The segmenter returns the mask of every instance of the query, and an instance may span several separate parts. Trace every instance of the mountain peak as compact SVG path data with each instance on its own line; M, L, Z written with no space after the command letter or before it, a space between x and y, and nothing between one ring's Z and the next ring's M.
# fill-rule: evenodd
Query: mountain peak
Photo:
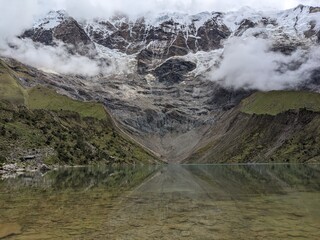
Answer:
M55 11L51 11L43 18L38 20L33 26L35 28L42 28L48 30L55 28L57 26L63 21L71 17L69 15L65 10L57 10Z

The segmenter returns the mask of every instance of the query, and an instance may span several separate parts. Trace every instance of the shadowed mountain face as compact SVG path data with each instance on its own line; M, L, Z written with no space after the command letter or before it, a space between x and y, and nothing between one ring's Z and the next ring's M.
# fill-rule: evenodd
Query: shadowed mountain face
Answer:
M50 12L47 17L36 22L33 27L23 33L21 38L29 38L44 45L57 46L65 44L70 54L86 56L112 68L107 74L93 77L44 73L31 68L21 81L26 86L33 86L39 83L55 87L58 91L81 100L96 100L104 103L123 129L132 135L141 143L159 154L168 161L179 161L189 156L202 141L204 135L210 127L216 124L224 113L236 106L254 91L222 87L218 81L213 82L209 73L221 63L226 44L230 38L246 39L251 37L265 39L271 43L269 51L279 53L285 56L291 56L298 49L309 49L318 45L320 30L320 12L318 8L300 6L296 8L280 12L266 13L258 12L247 8L240 11L227 13L207 12L194 15L169 13L132 19L128 16L119 14L107 19L75 19L64 11ZM316 70L311 76L309 85L302 84L299 88L310 90L318 90L318 75ZM294 64L300 66L299 61Z

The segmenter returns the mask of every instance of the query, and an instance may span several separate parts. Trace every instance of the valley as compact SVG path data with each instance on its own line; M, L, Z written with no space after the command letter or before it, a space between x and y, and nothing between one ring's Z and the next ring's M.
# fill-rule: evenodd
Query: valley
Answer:
M272 1L159 0L155 1L135 0L75 0L1 0L0 29L0 239L142 239L218 239L253 239L319 239L320 226L320 9L318 0Z
M293 9L277 12L258 12L249 8L242 9L242 14L238 11L225 13L215 12L206 12L193 15L177 13L165 13L153 16L146 15L140 18L132 18L120 13L105 19L75 19L65 11L52 11L18 36L21 41L33 42L38 50L62 51L66 60L73 62L75 58L88 61L94 68L84 73L79 64L79 73L70 71L69 63L65 62L66 68L49 68L34 60L28 61L18 53L23 47L13 45L12 57L1 57L1 99L15 106L17 114L21 111L20 106L26 107L31 115L40 110L58 114L67 112L78 115L77 119L93 118L97 121L104 121L107 126L106 134L113 132L130 142L136 142L136 148L144 147L149 154L166 162L196 162L209 163L232 162L297 162L318 161L318 134L319 88L319 67L312 53L319 43L320 23L320 12L318 8L300 5ZM270 81L277 91L270 91L258 85L250 87L250 83L230 82L229 76L217 80L215 73L221 71L229 46L236 39L243 41L250 39L269 41L268 54L279 59L279 65L273 74L279 76L279 83ZM104 152L109 156L118 155L112 147ZM108 137L93 142L102 147ZM91 144L90 148L97 154L101 149ZM287 75L302 77L287 81ZM130 158L138 159L137 155L129 154ZM298 145L299 140L306 143L302 146ZM127 154L117 156L125 159ZM74 160L68 163L83 163Z

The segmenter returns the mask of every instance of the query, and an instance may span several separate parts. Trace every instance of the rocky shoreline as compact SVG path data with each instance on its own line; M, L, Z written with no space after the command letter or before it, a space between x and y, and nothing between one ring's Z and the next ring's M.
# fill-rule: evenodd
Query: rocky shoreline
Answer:
M56 166L49 166L43 163L41 163L37 165L23 165L16 163L12 163L8 164L4 164L1 166L0 164L0 178L6 178L15 177L23 174L27 172L38 172L45 173L51 170L56 169Z
M44 159L48 158L48 156L52 156L54 154L54 150L50 148L40 149L28 149L28 150L18 147L6 157L4 162L0 164L0 178L4 178L13 177L20 175L27 172L36 172L38 171L44 173L55 168L58 167L52 164L45 163Z

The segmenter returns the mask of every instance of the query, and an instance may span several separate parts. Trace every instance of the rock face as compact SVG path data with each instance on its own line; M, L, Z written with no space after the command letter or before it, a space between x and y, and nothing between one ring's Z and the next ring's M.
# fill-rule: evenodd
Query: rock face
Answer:
M296 8L278 12L265 13L246 8L236 12L223 13L215 12L206 12L194 15L175 13L165 13L155 16L149 16L133 19L121 14L105 19L90 19L77 21L64 12L51 12L48 17L38 22L22 36L44 44L55 46L58 40L69 46L69 52L89 56L92 52L107 60L114 58L118 61L110 74L88 78L77 76L54 75L33 70L34 81L21 80L26 86L38 83L53 86L61 92L78 99L100 101L104 103L118 122L120 126L154 151L161 153L168 160L181 160L201 139L209 126L214 125L223 114L235 106L245 97L252 93L241 89L225 89L214 79L207 73L220 64L227 40L234 38L246 39L252 37L270 40L271 50L286 55L291 55L299 48L307 49L320 43L320 13L319 8L300 6ZM313 75L313 83L318 81L318 75ZM121 71L119 65L125 65L125 71Z
M96 48L95 47L91 40L84 30L81 27L74 19L70 18L69 19L64 21L55 28L53 34L53 38L54 38L63 42L64 43L69 44L75 47L74 51L76 51L73 53L78 53L82 55L90 55L90 51L94 50Z
M180 22L175 19L175 15L171 14L160 16L156 19L156 23L149 22L145 17L132 21L127 17L123 15L118 15L108 20L95 20L87 23L86 30L93 40L99 44L112 49L116 49L122 52L130 54L138 53L145 48L163 57L178 56L186 55L190 51L196 52L201 50L206 51L216 49L222 46L221 41L227 38L231 33L227 26L220 21L222 15L217 13L212 14L208 13L188 17L187 22ZM202 24L200 27L198 23L199 20Z
M159 82L163 82L168 85L172 85L173 84L182 82L185 78L185 75L189 72L193 71L196 67L196 64L192 62L178 59L170 59L158 67L154 70L154 75L158 78Z
M236 31L235 34L235 36L240 36L246 31L251 28L253 28L257 26L258 24L253 22L253 21L246 19L244 19L240 24L240 25Z
M223 49L225 40L234 37L246 38L251 36L268 39L273 43L275 51L279 51L286 54L290 54L299 47L310 46L320 41L320 12L318 7L310 7L301 5L295 8L279 12L268 13L258 12L246 7L237 12L222 13L218 12L206 12L193 15L178 13L165 13L158 15L146 15L140 18L132 19L122 13L103 19L92 19L77 21L64 11L50 12L47 17L38 21L33 27L25 32L22 36L47 45L56 45L58 40L68 45L71 53L77 53L83 55L97 55L96 48L109 50L112 54L120 52L129 56L134 56L137 62L137 73L142 74L147 74L172 57L184 56Z
M56 12L50 12L48 17L37 23L34 28L26 31L22 34L21 38L31 38L35 42L39 42L46 45L56 46L58 41L62 42L69 46L70 53L76 54L77 53L81 55L91 55L95 48L93 43L90 38L84 30L79 24L76 20L68 16L65 12L61 11Z

